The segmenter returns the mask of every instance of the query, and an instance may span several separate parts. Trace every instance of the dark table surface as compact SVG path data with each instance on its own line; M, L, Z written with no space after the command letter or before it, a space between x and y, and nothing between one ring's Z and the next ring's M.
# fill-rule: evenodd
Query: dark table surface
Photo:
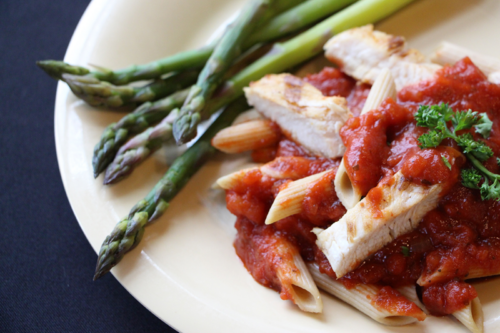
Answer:
M0 332L176 332L138 303L110 273L97 282L92 282L92 274L95 267L96 255L84 235L71 209L63 187L57 163L54 138L54 107L56 83L35 66L35 61L41 59L63 59L68 44L75 28L90 0L0 0L0 229Z

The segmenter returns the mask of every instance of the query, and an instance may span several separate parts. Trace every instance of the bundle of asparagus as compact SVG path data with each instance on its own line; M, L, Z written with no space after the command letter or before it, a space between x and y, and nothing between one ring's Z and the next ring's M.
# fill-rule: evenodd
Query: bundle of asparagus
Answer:
M139 164L173 136L179 144L186 143L196 136L198 124L223 107L223 112L200 139L183 154L175 160L165 175L149 194L132 209L127 217L118 223L101 247L94 279L103 276L140 242L146 225L164 212L170 201L209 156L214 153L209 140L223 127L228 126L237 115L248 107L242 95L243 87L267 74L281 72L294 67L320 53L324 42L334 34L353 27L378 22L414 0L283 0L250 0L218 41L198 50L182 52L147 64L134 66L115 71L103 69L92 72L85 68L53 60L41 61L36 63L53 78L65 81L76 95L91 105L108 107L139 106L134 111L106 128L94 149L93 164L95 178L106 169L104 184L110 184L125 178ZM265 55L260 52L244 52L259 44L270 42L293 33L297 34L286 42L275 43ZM137 88L123 85L140 80L154 80L145 86ZM346 8L299 34L296 33L345 7Z

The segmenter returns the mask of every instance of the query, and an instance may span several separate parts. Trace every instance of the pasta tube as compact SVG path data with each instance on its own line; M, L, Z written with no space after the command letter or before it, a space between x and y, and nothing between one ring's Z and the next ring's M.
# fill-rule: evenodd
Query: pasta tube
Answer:
M240 153L267 147L276 144L279 140L281 136L281 132L278 126L271 121L262 119L263 120L253 120L234 125L224 129L217 133L212 140L212 145L216 148L226 153Z
M410 301L416 304L425 314L429 314L429 313L425 306L420 300L417 293L416 286L417 285L408 285L406 286L397 288L398 291Z
M390 97L396 100L396 88L394 80L389 69L383 69L375 81L370 91L364 106L361 112L361 115L375 109L386 99ZM342 159L337 172L334 183L336 192L339 199L346 209L349 209L353 207L360 201L362 194L360 190L354 187L349 177L344 164L344 159Z
M251 167L253 168L248 168L237 171L225 176L219 178L212 187L215 188L220 188L225 190L229 190L234 188L242 179L245 175L249 172L255 171L260 169L260 167Z
M323 305L320 294L315 282L302 258L297 251L293 256L293 261L298 271L294 270L292 274L289 268L283 269L281 266L278 270L277 275L284 287L288 289L291 294L292 301L303 311L317 313L321 313L323 309Z
M473 333L483 333L483 324L484 318L482 308L482 306L478 297L476 297L471 301L469 305L460 310L453 313L454 317Z
M275 232L273 227L262 225L256 225L246 219L237 219L236 226L238 233L234 245L237 253L256 281L263 285L279 292L282 299L291 301L304 311L318 313L322 312L323 305L319 291L306 265L300 255L298 248L283 235Z
M441 65L449 64L453 64L465 57L469 57L474 63L484 74L488 76L489 80L495 83L500 83L497 79L500 75L500 60L494 57L486 56L451 43L447 42L443 42L431 57L431 61Z
M331 171L331 169L323 172L291 182L285 189L281 190L275 199L270 209L265 222L266 224L270 224L292 215L300 213L302 210L302 204L307 193L307 188L319 180L322 176ZM332 190L331 186L327 186L325 189L325 194Z
M381 288L374 285L369 285L360 284L348 290L342 283L333 279L326 275L321 273L316 265L308 265L310 272L319 288L339 298L357 309L381 324L392 326L401 326L424 320L427 316L417 306L407 299L402 301L408 304L411 309L409 312L397 311L397 307L392 307L392 310L379 307L376 306L374 301L378 296Z
M456 277L458 269L453 263L451 264L442 264L436 269L432 272L427 274L424 272L416 282L421 286L428 286L437 283L450 280ZM461 275L459 277L465 280L487 277L491 276L500 275L500 269L490 269L484 268L480 261L475 261L472 266L468 268L468 270Z

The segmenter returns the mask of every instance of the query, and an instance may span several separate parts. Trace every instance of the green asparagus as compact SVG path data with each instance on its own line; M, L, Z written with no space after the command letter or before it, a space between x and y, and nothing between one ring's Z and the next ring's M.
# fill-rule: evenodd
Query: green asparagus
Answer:
M173 126L174 136L178 142L185 142L196 135L196 128L200 121L228 103L242 95L244 87L252 81L257 80L270 73L278 73L293 67L318 54L322 51L324 43L335 34L354 27L376 22L386 17L415 0L361 0L318 24L305 32L284 43L275 44L273 48L269 53L240 72L223 84L210 101L206 104L204 109L201 113L191 112L181 112L179 118L175 121Z
M268 42L290 34L308 26L357 0L288 0L281 9L286 11L272 19L250 36L244 47L246 49L258 43ZM170 72L184 70L203 66L212 54L216 42L200 49L181 52L165 58L142 65L134 65L117 71L105 70L90 72L88 76L117 85L123 85L135 81L153 79ZM47 60L37 62L37 65L55 79L60 79L63 73L79 75L84 75L88 73L87 69L77 66L72 66L61 61Z
M41 61L37 61L36 64L50 76L55 79L58 80L62 79L62 75L64 74L81 75L85 75L91 73L88 69L78 66L74 66L61 61L53 60L45 60Z
M132 135L142 132L152 125L156 124L166 117L172 110L181 106L187 96L189 89L185 89L155 102L147 102L138 107L135 111L127 115L118 122L110 124L104 131L99 142L95 145L92 162L93 164L94 176L97 177L106 168L113 159L120 148Z
M258 26L263 24L271 17L282 2L287 2L287 0L250 0L242 10L238 16L227 29L208 60L200 74L196 84L192 87L188 96L180 112L180 115L174 124L173 131L174 138L178 144L187 142L194 138L196 132L188 129L195 125L195 126L201 121L201 112L205 106L206 102L212 95L222 81L224 76L230 65L241 53L245 41Z
M187 71L172 75L164 79L159 79L143 87L116 86L106 82L102 82L92 77L67 74L62 74L62 79L67 83L74 94L92 106L100 106L112 108L127 106L134 106L144 102L157 100L191 85L195 82L199 72L196 70L189 70Z
M224 111L194 145L174 161L164 176L148 195L131 209L128 216L118 223L110 234L105 239L100 249L94 279L95 280L103 276L122 259L125 254L135 248L143 236L146 225L160 216L168 207L169 203L187 182L190 178L215 151L210 142L213 136L223 128L229 126L239 113L246 110L248 106L244 98L240 98L226 107Z
M166 142L172 138L172 123L175 118L171 113L170 115L166 117L157 125L148 129L132 138L121 147L117 153L114 159L108 167L106 171L103 183L106 185L115 183L121 180L130 174L134 168L157 150Z

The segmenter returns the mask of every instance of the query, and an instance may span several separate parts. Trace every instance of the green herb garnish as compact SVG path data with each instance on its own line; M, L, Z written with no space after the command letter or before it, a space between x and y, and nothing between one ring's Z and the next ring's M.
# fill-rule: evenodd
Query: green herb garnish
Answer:
M452 168L452 167L450 163L446 157L442 155L441 157L443 162L444 162L444 163L448 168L450 171Z
M470 129L475 126L476 132L480 134L485 138L489 137L493 124L486 114L480 114L471 110L454 112L448 105L443 103L439 105L428 106L422 105L418 110L415 117L418 126L426 127L430 129L428 133L421 135L418 139L420 149L437 147L444 139L449 138L455 140L458 146L462 148L464 154L474 166L474 169L468 169L462 170L462 184L468 188L479 189L483 200L493 199L500 200L500 175L492 173L481 163L487 160L493 156L493 151L482 141L474 140L473 136L469 133L461 135L457 135L458 131ZM442 160L451 171L451 165L447 159L442 156ZM500 166L500 158L497 158L497 162ZM451 120L452 127L447 126ZM481 180L485 181L480 185Z
M404 257L408 257L410 256L410 252L409 248L405 246L401 246L401 253L402 253Z

